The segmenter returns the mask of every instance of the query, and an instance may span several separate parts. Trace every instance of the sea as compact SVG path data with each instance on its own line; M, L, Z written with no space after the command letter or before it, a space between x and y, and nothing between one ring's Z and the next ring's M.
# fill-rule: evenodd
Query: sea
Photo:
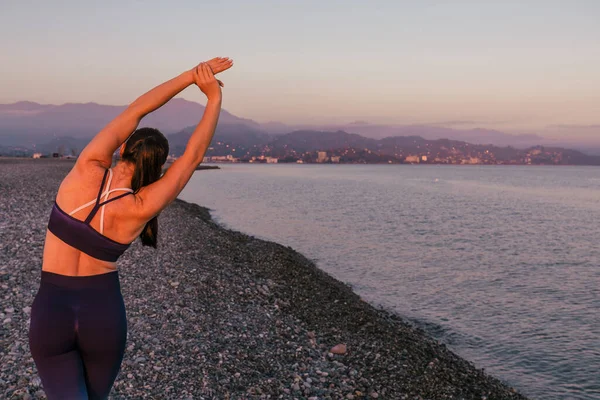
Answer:
M220 164L220 170L197 171L179 198L210 208L213 219L223 226L294 248L316 262L318 267L352 287L354 291L370 303L391 310L449 346L451 350L533 399L600 399L600 167L543 166L358 165L310 164Z

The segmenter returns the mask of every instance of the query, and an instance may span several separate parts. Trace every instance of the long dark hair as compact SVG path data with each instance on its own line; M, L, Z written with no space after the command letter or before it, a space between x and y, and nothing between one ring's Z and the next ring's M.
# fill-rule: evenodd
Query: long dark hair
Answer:
M168 141L165 137L159 130L152 128L139 128L128 139L126 143L121 157L123 161L132 163L135 167L131 182L131 187L135 194L139 189L156 181L160 178L163 166L166 161L169 151L169 146ZM158 224L157 216L155 216L145 226L140 236L143 245L156 248L157 244Z

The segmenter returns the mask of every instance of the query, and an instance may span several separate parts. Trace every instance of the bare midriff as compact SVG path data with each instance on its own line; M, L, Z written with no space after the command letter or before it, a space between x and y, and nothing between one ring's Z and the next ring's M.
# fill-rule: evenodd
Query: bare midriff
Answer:
M69 276L88 276L104 274L117 270L117 266L115 262L110 262L101 260L91 257L77 249L65 243L49 231L47 231L44 248L42 270L48 272Z

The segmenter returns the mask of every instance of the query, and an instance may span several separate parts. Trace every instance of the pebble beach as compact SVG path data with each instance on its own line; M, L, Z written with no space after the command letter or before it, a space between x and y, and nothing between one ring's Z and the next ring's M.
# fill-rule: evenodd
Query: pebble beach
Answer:
M177 200L159 216L159 249L143 247L137 240L117 262L128 319L127 347L120 373L111 393L111 399L477 399L526 399L523 395L455 354L445 346L394 314L366 303L348 286L320 270L313 262L291 248L224 228L213 222L207 208ZM30 308L39 285L44 240L49 213L60 182L74 164L70 160L0 158L0 399L46 399L28 345L28 329Z

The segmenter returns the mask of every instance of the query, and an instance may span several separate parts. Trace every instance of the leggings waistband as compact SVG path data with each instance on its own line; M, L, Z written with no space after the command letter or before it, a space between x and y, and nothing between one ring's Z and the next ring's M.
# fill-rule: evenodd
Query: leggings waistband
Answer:
M70 276L58 274L46 271L42 271L41 276L41 284L49 284L60 287L74 290L83 289L88 289L92 288L97 289L120 289L118 271L95 275L87 276Z

